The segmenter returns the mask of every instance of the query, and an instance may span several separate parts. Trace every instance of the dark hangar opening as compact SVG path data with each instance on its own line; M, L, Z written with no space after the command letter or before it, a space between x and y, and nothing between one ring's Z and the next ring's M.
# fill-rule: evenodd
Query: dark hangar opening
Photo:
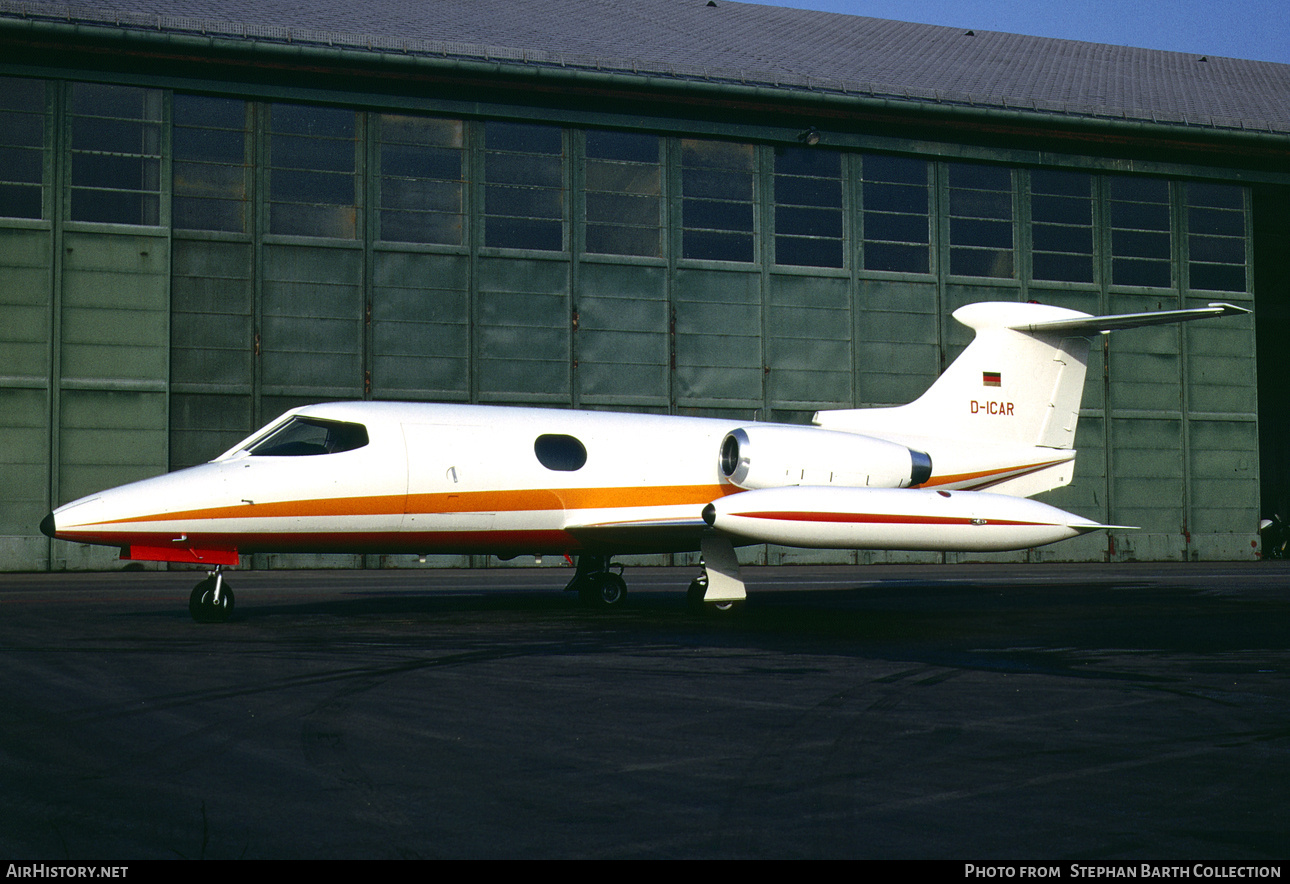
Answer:
M1290 186L1261 185L1253 189L1253 229L1255 300L1256 361L1259 417L1261 515L1266 518L1273 514L1290 515L1290 392L1287 388L1287 345L1290 340L1290 213ZM1234 532L1245 526L1233 526Z

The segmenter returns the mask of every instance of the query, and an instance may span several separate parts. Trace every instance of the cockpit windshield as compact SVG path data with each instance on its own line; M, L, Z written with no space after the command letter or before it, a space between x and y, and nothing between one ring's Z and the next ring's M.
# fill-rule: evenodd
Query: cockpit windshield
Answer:
M369 441L366 427L360 424L299 416L295 416L275 431L249 448L249 455L274 457L291 456L309 456L339 453L365 447Z

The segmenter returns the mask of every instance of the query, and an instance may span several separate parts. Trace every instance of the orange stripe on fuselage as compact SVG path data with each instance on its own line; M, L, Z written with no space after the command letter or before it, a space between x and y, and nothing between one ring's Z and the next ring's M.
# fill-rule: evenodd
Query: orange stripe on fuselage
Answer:
M558 509L568 510L702 504L742 490L732 485L689 485L685 486L633 486L598 488L547 489L409 494L407 500L407 513L484 512L511 512Z
M493 491L442 492L423 494L311 499L265 503L245 503L240 505L151 514L121 519L106 520L97 524L120 524L197 519L283 518L455 513L514 512L704 504L742 490L732 485L689 485L685 486L631 486L608 488L528 489Z
M1047 462L1032 464L1012 466L959 474L939 476L934 476L918 487L925 488L962 482L983 479L994 481L1015 478L1053 466L1069 462L1071 458L1063 458ZM989 481L981 484L990 484Z

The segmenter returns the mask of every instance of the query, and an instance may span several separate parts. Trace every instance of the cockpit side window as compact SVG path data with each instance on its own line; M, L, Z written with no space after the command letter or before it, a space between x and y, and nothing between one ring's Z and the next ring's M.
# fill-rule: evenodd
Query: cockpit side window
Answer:
M544 434L537 437L534 444L535 455L541 464L550 470L561 471L576 471L586 464L587 450L581 441L572 436L561 434Z
M297 416L247 450L253 456L281 457L286 456L308 456L333 454L365 447L369 441L366 428L360 424Z

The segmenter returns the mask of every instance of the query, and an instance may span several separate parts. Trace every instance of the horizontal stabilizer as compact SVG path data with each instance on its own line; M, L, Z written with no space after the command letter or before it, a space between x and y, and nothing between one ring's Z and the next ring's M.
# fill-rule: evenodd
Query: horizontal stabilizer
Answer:
M1250 310L1227 303L1213 302L1206 307L1180 310L1099 316L1087 316L1024 324L1008 325L1011 329L1029 333L1075 335L1105 334L1115 330L1155 325L1177 323L1206 318L1250 313Z

